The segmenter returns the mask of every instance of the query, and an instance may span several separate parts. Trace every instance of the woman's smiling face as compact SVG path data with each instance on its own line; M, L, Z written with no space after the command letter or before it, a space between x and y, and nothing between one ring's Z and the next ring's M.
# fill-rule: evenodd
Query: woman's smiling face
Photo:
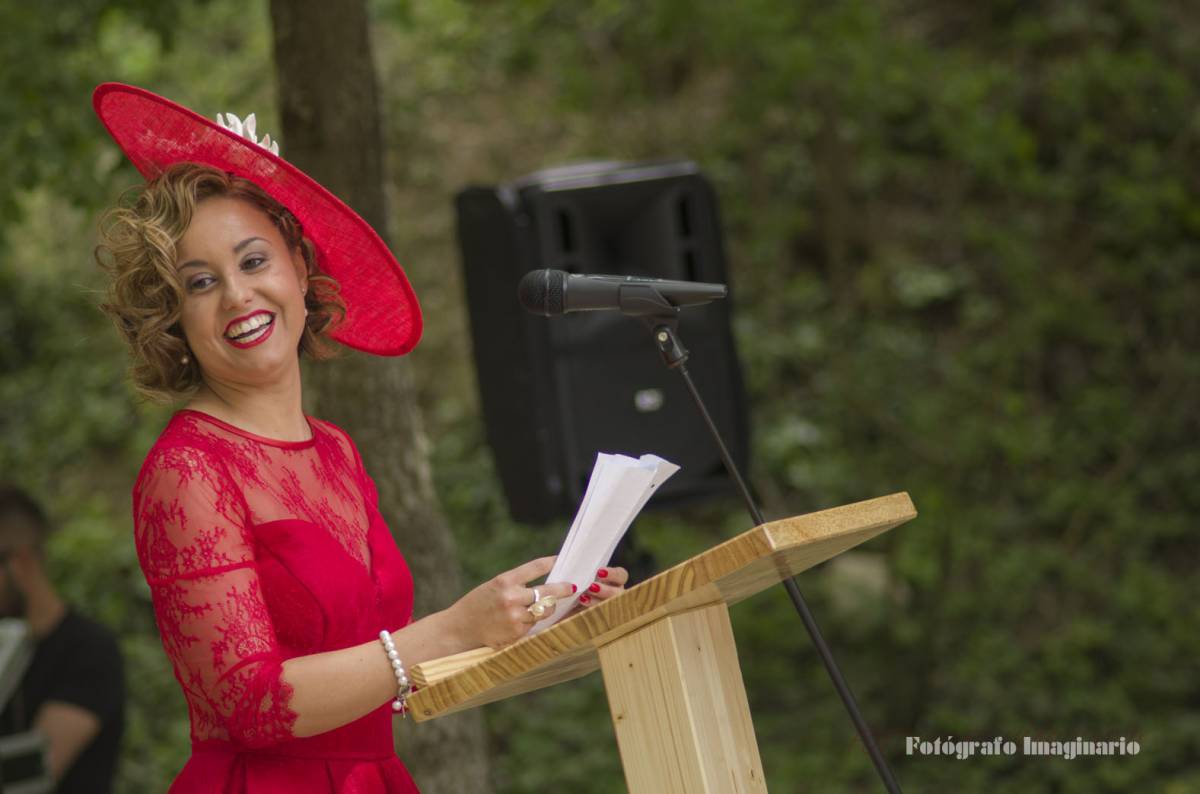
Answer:
M260 209L241 199L215 196L199 203L187 230L176 246L178 272L184 291L180 323L190 349L206 381L246 386L271 384L298 365L298 345L307 320L303 293L307 281L303 258L297 251L289 251L274 222Z

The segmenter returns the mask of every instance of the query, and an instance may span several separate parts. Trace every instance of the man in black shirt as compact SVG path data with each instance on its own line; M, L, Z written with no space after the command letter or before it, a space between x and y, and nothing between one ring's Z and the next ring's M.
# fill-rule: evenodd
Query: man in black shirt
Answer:
M36 644L33 659L20 685L0 714L0 735L36 731L46 739L49 776L57 782L56 794L108 794L111 790L124 721L124 685L122 660L116 640L108 629L74 611L63 601L46 575L44 564L44 543L50 527L38 505L21 490L0 484L0 616L26 619Z

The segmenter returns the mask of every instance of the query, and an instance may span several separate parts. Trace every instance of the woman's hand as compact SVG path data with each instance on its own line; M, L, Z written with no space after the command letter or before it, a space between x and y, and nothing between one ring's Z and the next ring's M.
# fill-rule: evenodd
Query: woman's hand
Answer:
M486 646L500 648L512 643L524 636L537 620L528 608L534 602L533 591L527 584L549 573L557 557L551 556L536 559L499 575L470 591L447 610L452 614L458 630L468 647ZM536 586L540 598L550 595L562 600L573 594L574 586L568 583L551 583ZM554 610L548 608L541 618L549 616Z
M580 608L586 608L595 604L599 601L607 599L624 592L624 587L630 576L626 569L619 567L608 567L599 569L593 582L579 598Z

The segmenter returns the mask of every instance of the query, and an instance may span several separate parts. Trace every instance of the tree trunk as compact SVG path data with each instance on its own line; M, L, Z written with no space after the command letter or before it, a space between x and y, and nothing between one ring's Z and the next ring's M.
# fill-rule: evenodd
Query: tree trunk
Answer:
M270 5L282 125L282 154L349 204L388 240L380 108L365 1L272 0ZM310 409L345 428L354 438L380 493L380 506L412 570L416 586L416 616L449 606L463 591L453 539L433 491L426 439L407 362L347 352L337 359L308 368L306 398ZM485 731L480 713L474 711L414 727L410 719L400 722L399 752L425 794L490 791Z

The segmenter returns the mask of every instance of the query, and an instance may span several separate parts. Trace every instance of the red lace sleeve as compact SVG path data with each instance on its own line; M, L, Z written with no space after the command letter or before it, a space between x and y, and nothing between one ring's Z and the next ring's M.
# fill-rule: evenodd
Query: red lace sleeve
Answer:
M291 738L296 715L289 707L291 689L282 679L282 658L259 583L251 538L247 526L247 509L239 489L214 455L196 448L176 447L153 451L134 490L135 539L139 560L150 588L162 642L186 695L191 713L194 740L222 739L244 747L261 747Z

